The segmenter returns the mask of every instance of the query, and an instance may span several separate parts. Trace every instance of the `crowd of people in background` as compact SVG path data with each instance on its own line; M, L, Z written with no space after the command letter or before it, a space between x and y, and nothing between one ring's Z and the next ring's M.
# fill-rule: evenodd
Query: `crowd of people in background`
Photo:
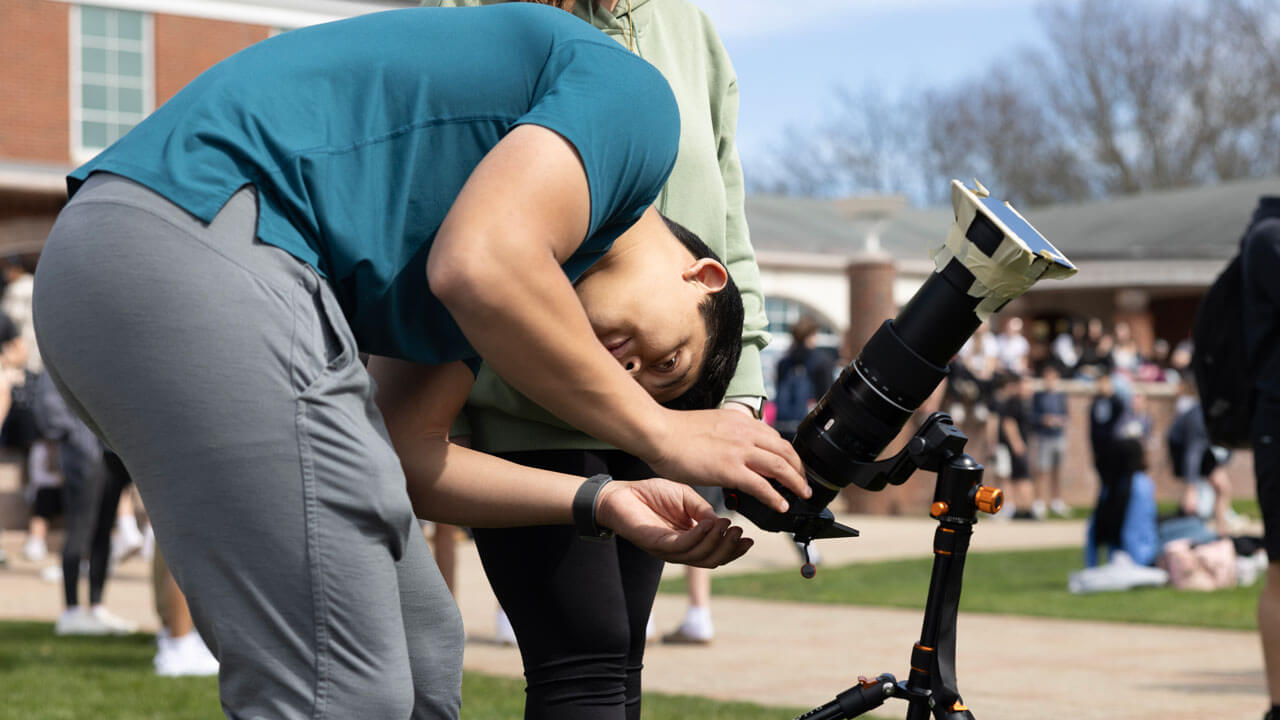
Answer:
M994 474L1009 490L1004 513L1013 518L1038 520L1071 513L1064 497L1065 485L1077 480L1063 476L1064 458L1087 448L1068 446L1068 407L1064 381L1094 393L1089 406L1089 448L1099 480L1104 483L1116 439L1134 434L1142 444L1144 458L1158 451L1164 439L1152 437L1146 395L1134 389L1147 382L1175 388L1190 380L1191 349L1188 340L1171 347L1167 340L1154 340L1151 352L1142 352L1128 323L1120 321L1108 328L1100 318L1065 319L1035 328L1036 343L1029 341L1020 317L1005 318L996 331L983 324L952 363L952 376L943 405L957 415L994 469ZM1192 477L1189 484L1194 486L1200 478Z
M1039 321L1027 328L1022 317L996 317L980 326L952 362L949 379L923 411L948 410L970 438L968 452L981 460L1007 492L1003 517L1032 520L1070 516L1065 490L1071 483L1089 480L1064 476L1065 460L1071 453L1088 452L1095 458L1094 469L1101 481L1117 437L1136 433L1143 447L1143 459L1170 456L1165 438L1153 438L1145 393L1134 388L1166 387L1178 396L1175 413L1182 420L1174 425L1177 433L1196 429L1186 420L1194 414L1195 394L1190 370L1191 350L1189 339L1174 343L1156 338L1149 353L1141 351L1129 324L1121 320L1109 328L1100 318L1061 319L1055 322ZM805 315L790 327L790 343L774 369L774 391L767 419L786 437L794 437L795 429L849 360L815 345L819 324ZM1230 486L1219 463L1214 470L1170 462L1176 475L1187 481L1182 507L1191 514L1207 506L1220 524L1228 521ZM1091 393L1088 447L1070 446L1067 386ZM1208 452L1201 421L1199 438L1187 452Z
M0 451L21 470L21 486L30 511L22 553L24 560L41 567L40 576L52 585L61 585L63 609L53 628L56 635L126 635L138 631L137 623L111 612L104 603L107 583L116 566L136 555L153 564L155 598L161 626L157 639L156 672L162 676L213 675L219 665L192 626L186 602L156 551L150 526L139 522L141 507L123 464L68 407L43 367L32 320L32 274L26 259L15 255L0 261L0 416ZM81 583L87 578L87 595L81 594ZM0 565L9 562L0 549ZM58 554L52 563L49 558L55 548Z

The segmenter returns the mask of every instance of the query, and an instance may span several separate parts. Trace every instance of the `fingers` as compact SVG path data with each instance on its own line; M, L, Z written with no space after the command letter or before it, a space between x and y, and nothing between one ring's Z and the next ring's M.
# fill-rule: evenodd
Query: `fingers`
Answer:
M743 529L738 526L732 526L727 518L717 518L716 522L703 524L688 533L697 536L697 542L686 551L664 553L664 559L673 562L701 567L713 568L736 559L746 552L754 544L751 539L742 537Z
M725 486L739 489L753 496L772 509L784 514L789 508L789 503L778 491L774 486L769 483L765 476L756 471L749 469L735 475L731 482L726 482Z
M763 437L757 440L756 444L784 460L797 477L803 482L804 468L802 463L792 444L784 439L776 431L767 426L763 426L764 432ZM783 478L774 478L781 482Z
M757 448L754 452L750 453L746 458L747 467L754 472L766 478L772 479L789 489L800 497L806 498L813 494L804 475L797 475L786 460L761 448Z
M685 514L699 525L715 522L718 518L713 506L690 487L683 485L676 485L681 493L680 497Z
M611 526L622 535L663 560L702 567L715 567L738 558L750 548L753 542L742 537L742 527L732 527L729 519L717 517L709 504L689 487L657 479L643 481L610 483L605 490L617 485L615 491L602 497L599 510L616 524Z
M744 459L748 468L765 478L774 480L801 497L806 498L812 494L804 474L803 464L792 445L780 436L777 431L757 421L751 420L743 429L751 433L748 440L754 447L745 454ZM752 493L759 498L768 502L768 500L756 493Z

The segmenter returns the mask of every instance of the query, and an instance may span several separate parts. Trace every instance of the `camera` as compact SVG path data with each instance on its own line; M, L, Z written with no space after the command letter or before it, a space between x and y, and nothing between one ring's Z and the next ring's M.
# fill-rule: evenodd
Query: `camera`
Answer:
M950 445L959 454L966 439L950 423L931 420L896 458L875 462L916 410L948 375L948 364L981 323L1043 278L1063 279L1077 272L1074 266L1008 203L993 200L979 182L973 190L954 180L951 184L954 219L946 238L929 249L936 269L895 317L883 323L798 427L793 445L803 463L812 495L807 501L775 484L791 505L787 513L778 513L741 491L725 490L726 504L766 531L791 532L803 546L813 539L857 536L857 530L836 522L827 506L843 488L854 485L873 492L904 481L917 466L926 446L933 449Z

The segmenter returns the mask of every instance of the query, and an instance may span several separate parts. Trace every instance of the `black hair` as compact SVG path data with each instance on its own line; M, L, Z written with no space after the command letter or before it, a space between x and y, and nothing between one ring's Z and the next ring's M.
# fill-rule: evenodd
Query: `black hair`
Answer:
M703 362L696 382L683 394L663 404L670 409L681 410L708 409L718 407L736 370L741 350L741 339L744 317L741 294L730 276L720 292L710 294L698 307L707 331ZM709 258L722 262L718 256L695 234L675 221L663 216L667 228L696 259Z
M991 380L994 390L1000 390L1017 385L1021 379L1020 375L1016 372L1005 370L995 372Z

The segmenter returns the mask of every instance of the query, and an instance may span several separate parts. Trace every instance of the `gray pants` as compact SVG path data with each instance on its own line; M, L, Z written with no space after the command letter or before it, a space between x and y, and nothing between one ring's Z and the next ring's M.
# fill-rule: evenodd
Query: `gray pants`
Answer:
M95 174L62 212L45 246L35 284L35 319L39 343L49 371L75 411L123 458L143 497L164 555L190 604L195 623L219 660L222 709L232 718L456 718L459 712L463 638L460 617L413 517L402 471L373 398L373 384L358 358L354 338L329 286L310 267L255 239L257 209L253 189L242 189L208 226L141 186L113 175Z

